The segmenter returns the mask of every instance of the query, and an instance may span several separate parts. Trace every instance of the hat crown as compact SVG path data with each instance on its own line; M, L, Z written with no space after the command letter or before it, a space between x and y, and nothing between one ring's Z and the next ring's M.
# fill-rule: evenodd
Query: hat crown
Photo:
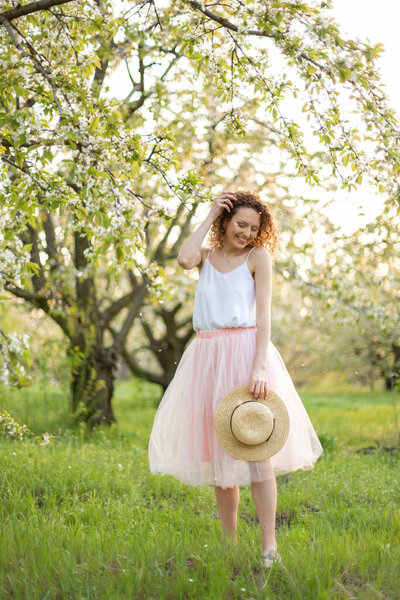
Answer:
M270 409L264 404L255 400L250 401L246 401L236 406L231 415L231 430L235 438L240 442L247 445L254 446L265 442L271 435L274 428L274 418Z
M230 391L219 402L214 419L215 429L220 445L236 458L249 461L260 461L275 455L285 443L289 435L290 421L287 409L282 399L273 390L268 390L266 397L255 400L251 393L248 386L241 386ZM249 433L249 428L240 427L241 413L245 414L247 410L251 411L257 411L249 421L256 424L256 432ZM262 429L262 435L256 433ZM256 442L261 439L260 443Z

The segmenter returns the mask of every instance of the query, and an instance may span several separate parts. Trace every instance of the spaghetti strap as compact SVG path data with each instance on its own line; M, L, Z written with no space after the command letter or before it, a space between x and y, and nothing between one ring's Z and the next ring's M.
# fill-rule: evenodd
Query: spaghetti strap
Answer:
M247 264L248 259L252 251L253 251L255 247L256 246L252 247L248 253L247 257L246 258L245 264Z
M208 251L207 258L209 261L210 250L211 250L209 247Z

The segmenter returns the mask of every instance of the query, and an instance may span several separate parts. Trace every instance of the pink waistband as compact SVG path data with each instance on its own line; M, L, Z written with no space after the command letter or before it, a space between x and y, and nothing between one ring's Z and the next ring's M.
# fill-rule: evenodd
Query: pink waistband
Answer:
M256 325L251 327L242 327L222 328L214 330L197 330L197 337L202 338L211 338L221 336L228 336L233 334L251 330L255 330L257 329Z

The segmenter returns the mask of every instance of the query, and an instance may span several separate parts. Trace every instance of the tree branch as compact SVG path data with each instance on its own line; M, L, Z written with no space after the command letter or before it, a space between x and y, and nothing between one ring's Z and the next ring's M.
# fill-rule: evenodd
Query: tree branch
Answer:
M186 345L193 336L194 332L192 325L184 335L179 337L180 343L181 341L182 346L186 346ZM191 322L192 321L192 317L191 316L188 320L188 322ZM181 325L177 328L179 329L181 326Z
M28 231L30 239L30 242L32 245L30 254L31 262L36 264L38 267L38 274L34 273L33 272L32 279L33 286L38 295L44 287L45 283L45 279L43 271L43 266L40 259L39 237L38 232L35 228L28 224Z
M57 90L56 86L54 82L50 76L42 66L37 58L33 54L29 54L24 48L19 41L14 30L14 29L19 32L15 26L11 25L10 21L6 19L0 14L0 24L4 26L17 50L19 50L23 57L31 61L36 72L41 74L46 80L49 84L52 90L54 101L60 114L62 114L62 110L57 94ZM33 48L30 48L31 53Z
M136 375L146 380L157 384L163 386L164 384L164 380L163 375L157 375L140 366L136 360L128 353L125 347L123 347L120 352L129 369Z
M134 300L136 293L135 291L132 291L120 298L111 304L108 308L104 310L100 317L101 322L103 327L107 327L114 317L124 308L130 304L130 302Z
M5 282L4 286L6 290L15 296L23 299L31 303L36 307L42 309L47 314L56 322L71 341L75 341L74 340L69 328L67 319L50 308L47 298L36 293L32 293L27 291L13 283L9 282Z
M155 89L151 89L145 92L145 75L146 69L151 65L144 65L142 52L145 46L140 46L138 54L139 64L139 71L140 79L138 83L134 82L133 77L131 80L133 84L133 88L127 99L129 99L134 91L140 91L140 98L128 106L129 113L130 115L142 107L145 101L155 93ZM170 51L174 56L165 69L162 74L158 77L158 81L164 81L167 75L174 65L183 55L176 53L177 43L171 51Z
M270 38L275 39L275 36L262 30L252 30L243 28L243 31L236 25L225 18L220 16L206 8L196 0L189 0L189 4L195 9L222 26L231 31L245 35ZM299 56L311 63L315 66L322 70L327 70L324 66L309 56L304 52L299 52Z
M192 316L190 316L188 317L182 321L178 323L177 322L176 329L178 330L188 325L192 322Z
M141 317L141 324L149 341L151 345L151 349L155 352L161 349L161 346L160 341L155 338L150 327L143 317L142 319Z
M45 250L48 256L51 263L50 269L52 271L60 266L60 260L59 262L57 243L55 231L53 221L50 213L47 209L45 212L45 218L43 221L43 228L45 233L46 241L46 248Z
M128 313L122 326L119 333L115 335L115 339L114 346L116 348L117 352L121 352L132 325L142 305L145 298L148 293L148 285L146 281L145 281L138 290L132 303L129 309ZM111 332L110 326L108 327Z
M40 0L12 9L0 13L0 24L4 25L4 21L10 22L15 19L30 14L43 10L46 10L54 6L59 5L66 4L75 0Z

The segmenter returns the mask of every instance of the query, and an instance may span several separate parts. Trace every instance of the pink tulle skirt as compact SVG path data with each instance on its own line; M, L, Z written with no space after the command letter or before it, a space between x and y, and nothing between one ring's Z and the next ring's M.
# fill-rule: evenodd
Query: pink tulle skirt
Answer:
M272 343L268 344L267 363L267 387L277 393L285 403L290 416L290 431L287 441L280 451L268 460L250 462L234 458L220 445L215 433L213 420L218 404L224 395L234 388L249 384L255 356L257 327L197 331L196 337L188 346L183 354L173 378L164 394L155 416L148 449L149 464L151 473L170 474L185 484L198 485L215 485L225 488L269 479L275 474L311 468L322 452L322 448L306 411L280 355Z

